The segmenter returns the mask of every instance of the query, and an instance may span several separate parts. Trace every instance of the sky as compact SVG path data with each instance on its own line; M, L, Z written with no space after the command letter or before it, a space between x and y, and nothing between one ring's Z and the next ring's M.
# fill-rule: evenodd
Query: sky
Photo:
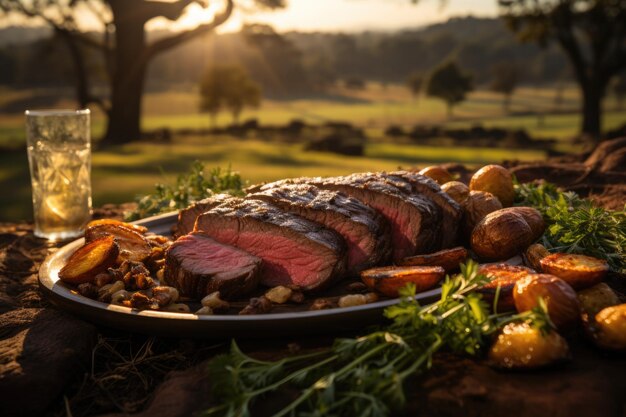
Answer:
M414 27L447 20L451 16L465 16L469 14L476 16L496 16L496 0L449 0L443 2L439 0L420 0L418 4L414 4L409 0L288 0L288 7L278 11L247 13L237 12L224 26L221 31L235 31L245 22L268 23L280 31L296 30L305 31L350 31L373 30L391 30L409 27ZM189 7L186 15L177 23L176 27L188 27L209 19L218 7L213 6L206 10L194 5ZM150 24L154 27L164 26L168 23L155 21Z
M245 23L266 23L272 25L277 31L333 31L394 30L421 26L446 20L451 17L472 15L480 17L495 16L497 12L496 0L419 0L418 5L409 0L287 0L288 7L274 11L243 11L238 7L229 20L219 28L217 32L228 32L237 31ZM176 30L187 29L211 20L212 16L221 9L223 1L210 1L210 6L205 9L196 4L192 4L187 8L184 16L173 24L165 19L154 19L148 23L148 29L158 29L167 28ZM101 28L98 20L89 12L84 11L80 13L81 27L88 30L97 30ZM22 17L5 18L4 22L0 21L0 26L15 24L34 24L33 20L26 23ZM241 0L240 3L252 3L252 0Z

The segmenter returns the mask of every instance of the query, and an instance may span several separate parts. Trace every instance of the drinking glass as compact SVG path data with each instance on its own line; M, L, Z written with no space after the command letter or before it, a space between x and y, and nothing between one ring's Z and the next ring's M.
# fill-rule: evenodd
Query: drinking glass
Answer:
M86 109L77 111L63 110L25 111L27 146L31 177L33 208L35 226L34 235L54 241L73 238L82 234L85 226L90 219L92 206L90 177L91 163L90 122L90 111Z

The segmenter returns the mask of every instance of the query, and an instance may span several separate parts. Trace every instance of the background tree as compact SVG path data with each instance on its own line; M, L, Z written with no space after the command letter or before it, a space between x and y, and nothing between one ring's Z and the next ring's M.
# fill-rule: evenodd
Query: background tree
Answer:
M409 75L407 82L407 86L413 97L416 99L418 98L422 91L424 83L424 75L420 72L414 72Z
M228 109L231 113L233 117L233 122L237 125L241 113L245 107L257 108L260 104L261 98L261 91L259 85L251 79L248 74L241 66L235 65L222 65L209 68L206 72L201 81L200 89L201 99L200 109L209 113L214 126L217 114L224 109Z
M467 93L473 90L472 77L461 72L456 63L451 60L440 65L433 70L428 80L426 88L426 94L443 100L447 103L448 116L452 116L453 106L465 100Z
M612 86L613 93L615 96L617 102L617 106L620 111L623 110L623 105L626 98L626 71L617 76L614 80Z
M493 66L492 71L492 79L490 87L492 91L494 91L503 95L503 107L506 112L509 112L511 97L519 82L519 76L516 64L508 62L502 62Z
M224 9L213 17L212 21L201 24L197 27L172 34L149 43L146 39L145 24L156 18L163 18L174 21L180 18L190 4L194 3L206 8L209 2L203 0L180 0L169 2L146 0L0 0L0 10L40 20L52 27L57 35L65 40L74 64L79 93L77 98L82 108L94 102L108 115L105 144L124 143L140 138L141 101L148 64L157 55L203 34L208 33L225 22L233 12L234 0L225 0ZM87 45L102 52L108 77L109 91L108 100L90 94L89 73L84 64L84 58L78 44ZM80 29L79 22L87 13L91 13L102 23L101 39ZM284 6L284 0L250 0L246 3L272 8Z
M502 14L508 25L522 41L529 41L545 45L551 41L556 41L567 56L572 66L576 80L582 92L583 100L583 117L581 129L582 133L598 138L601 132L601 105L608 83L613 76L626 67L626 0L499 0Z

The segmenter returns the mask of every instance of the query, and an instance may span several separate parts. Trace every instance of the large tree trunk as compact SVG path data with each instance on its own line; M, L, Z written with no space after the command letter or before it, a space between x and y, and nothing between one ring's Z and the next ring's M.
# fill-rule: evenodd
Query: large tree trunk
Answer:
M602 79L590 79L588 82L581 86L582 88L583 99L582 118L582 124L581 129L582 133L597 139L601 136L601 112L602 100L605 94L606 84Z
M145 39L144 25L124 7L116 6L118 2L111 2L111 7L116 24L115 39L114 70L111 82L111 109L103 143L111 145L128 143L139 139L141 134L140 126L142 97L146 70L146 63L140 58L146 46Z

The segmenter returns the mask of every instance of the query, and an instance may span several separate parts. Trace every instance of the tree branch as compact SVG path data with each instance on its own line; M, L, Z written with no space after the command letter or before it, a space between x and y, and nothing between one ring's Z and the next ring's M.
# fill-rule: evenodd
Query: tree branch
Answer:
M180 0L173 2L151 1L142 1L142 15L145 21L158 17L163 17L169 20L174 21L180 18L184 10L192 3L197 3L203 7L207 7L208 3L203 0Z
M143 58L147 61L155 55L176 46L202 34L209 32L222 24L231 16L234 6L233 0L228 0L225 10L214 17L213 21L208 23L197 26L196 28L181 32L171 36L158 40L147 46Z

